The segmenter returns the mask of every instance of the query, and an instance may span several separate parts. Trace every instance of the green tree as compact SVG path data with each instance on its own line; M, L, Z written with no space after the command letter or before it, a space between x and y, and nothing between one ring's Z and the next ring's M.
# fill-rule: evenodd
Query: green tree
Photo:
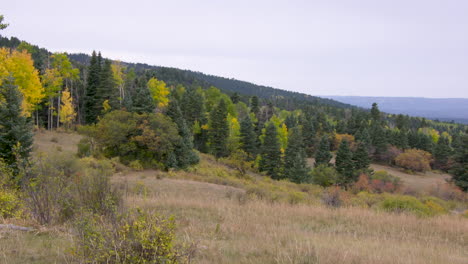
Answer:
M21 167L26 164L32 149L33 138L32 131L32 126L29 119L22 112L22 104L23 98L21 93L15 84L13 78L9 78L4 81L0 87L0 153L0 157L7 165L11 167L15 175L17 175Z
M103 111L103 103L107 100L109 105L112 110L116 110L120 108L119 95L119 90L116 82L114 78L114 74L112 70L112 65L111 60L105 59L101 69L99 80L99 84L96 93L96 107L98 108L99 114Z
M337 152L336 160L335 164L336 170L339 174L338 183L343 186L347 186L352 183L356 181L356 175L354 170L354 166L352 158L352 153L349 147L349 141L343 140L340 145Z
M84 110L85 114L85 119L87 124L95 123L99 114L99 107L97 103L98 101L96 97L97 91L99 84L101 67L99 63L98 58L95 51L93 51L88 69L88 73L87 80Z
M303 117L302 125L303 129L302 129L305 147L307 156L310 157L314 154L313 153L315 142L316 133L314 125L312 120L306 117Z
M353 154L352 158L354 163L354 168L357 170L367 170L370 164L370 160L367 148L366 148L365 144L361 143L359 143L356 150Z
M382 127L381 123L375 122L374 121L371 125L371 129L370 134L372 144L375 150L374 157L377 159L381 159L382 155L386 153L387 147L387 140L384 128Z
M309 168L307 167L306 156L303 139L301 131L299 127L294 127L290 129L289 136L288 144L285 152L284 163L284 176L292 181L296 183L301 183L307 181Z
M3 15L0 15L0 30L2 30L8 27L9 24L5 23L3 23L4 17Z
M374 102L372 105L371 112L371 117L374 123L375 122L380 123L381 121L381 113L378 107L377 103Z
M198 154L193 150L193 137L179 108L177 100L170 100L166 114L170 117L177 126L180 138L179 142L175 142L175 147L174 152L176 161L176 165L173 167L184 169L191 165L198 164L199 160Z
M325 187L328 187L337 183L338 175L334 167L326 165L327 164L320 164L314 168L311 172L311 182L318 185Z
M435 160L434 161L434 167L438 169L445 170L449 169L448 168L448 162L450 155L451 157L452 152L448 138L444 136L441 136L438 141L435 147L434 146L434 151L433 155Z
M329 165L331 158L332 160L332 155L330 151L330 143L328 137L329 136L324 135L321 140L316 154L315 155L315 166L317 166L320 164L322 164Z
M282 165L280 145L278 138L277 128L274 124L270 122L266 128L265 135L261 148L261 157L260 161L259 166L260 171L266 172L271 178L276 179L282 179L281 171Z
M454 157L455 163L452 167L450 171L452 175L452 179L454 183L464 191L468 193L468 133L465 133L460 139L460 144L456 149Z
M251 99L250 106L251 112L255 114L257 117L260 110L259 101L259 100L257 96L253 96Z
M247 116L241 121L240 128L240 137L241 147L248 155L249 160L254 160L257 154L258 144L257 136L255 132L254 127L251 120L249 116Z
M141 113L152 113L155 108L154 100L151 97L149 90L144 86L138 85L135 90L135 95L133 99L132 100L132 105L131 110L134 112Z
M210 116L210 129L209 138L211 153L217 158L221 157L225 157L229 155L228 146L227 146L229 134L229 127L227 119L228 114L225 101L221 99L218 105L211 111Z

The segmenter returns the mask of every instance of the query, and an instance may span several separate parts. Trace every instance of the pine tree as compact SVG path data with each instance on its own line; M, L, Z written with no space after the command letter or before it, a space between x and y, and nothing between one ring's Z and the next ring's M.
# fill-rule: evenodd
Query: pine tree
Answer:
M452 175L452 179L454 183L464 191L468 193L468 133L466 133L460 137L460 144L456 149L454 157L455 163L450 171Z
M306 160L306 156L303 139L301 131L299 127L293 127L290 131L289 135L288 144L285 153L284 172L284 176L294 182L299 183L306 182L308 178L308 169Z
M434 166L435 168L443 170L447 170L448 168L448 161L452 151L450 145L449 140L446 136L441 136L438 141L435 147L434 148L434 159L435 157Z
M379 109L377 103L374 102L372 105L371 112L371 117L373 121L373 122L380 123L381 121L381 114Z
M26 164L32 149L33 138L32 131L32 126L30 120L22 112L22 107L23 97L17 86L15 86L13 78L6 78L0 87L0 98L2 98L0 105L0 157L7 165L11 167L16 176L18 173L20 168Z
M240 97L238 93L236 91L235 93L231 95L231 101L235 104L236 104L240 101Z
M315 155L315 166L317 166L321 164L329 165L331 158L332 160L332 155L330 152L330 143L328 137L329 136L324 135L321 140L316 154Z
M250 160L256 159L255 158L257 154L258 144L257 136L255 132L254 127L249 116L246 116L241 122L240 127L240 135L241 149L245 151L248 155Z
M260 161L259 166L260 171L264 171L272 178L278 180L282 178L281 171L282 164L281 155L280 144L278 138L277 128L274 124L270 122L266 128L265 136L261 148L261 157Z
M360 128L357 132L355 136L356 141L357 141L364 145L368 151L370 150L372 143L372 141L369 133L367 128L363 127L365 128Z
M133 97L132 102L132 111L139 113L151 113L155 109L155 105L153 100L151 97L149 90L144 86L140 85L136 87L134 99Z
M197 164L199 162L199 158L197 154L193 149L193 137L190 130L188 128L186 122L181 113L177 100L171 100L168 105L167 114L173 121L177 125L180 138L180 142L176 142L174 151L176 163L174 167L184 169L191 165Z
M86 90L85 103L85 119L87 124L95 123L99 114L99 108L97 108L97 100L96 95L99 84L100 76L100 67L99 63L98 58L95 51L93 51L92 55L88 69L88 73Z
M387 148L387 141L385 133L385 131L381 125L380 123L374 122L373 122L371 126L371 130L370 133L372 145L374 146L375 150L374 157L375 155L376 159L380 159L382 155L386 152Z
M227 142L229 135L229 126L227 120L227 108L224 99L221 99L218 105L211 111L210 116L210 133L209 133L211 153L217 158L221 157L225 157L229 155L228 147Z
M335 164L337 172L340 174L339 178L338 183L343 186L347 186L357 180L354 170L354 166L352 158L352 153L349 147L349 143L345 140L343 140L340 145L337 152L336 160Z
M357 170L367 170L370 164L370 160L368 152L368 150L365 145L366 144L360 143L359 143L356 150L353 154L352 158L354 163L354 168Z
M186 120L189 127L192 127L196 121L197 121L203 125L207 122L205 114L206 113L205 104L205 99L202 93L202 90L191 88L186 91L182 97L181 106L181 110Z

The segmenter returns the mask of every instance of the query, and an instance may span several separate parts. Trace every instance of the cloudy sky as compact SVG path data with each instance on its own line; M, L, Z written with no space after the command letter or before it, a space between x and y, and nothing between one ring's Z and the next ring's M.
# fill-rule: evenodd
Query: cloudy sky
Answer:
M179 0L153 1L134 0L118 1L15 0L2 2L0 12L11 25L1 33L8 36L15 36L53 51L83 52L89 53L93 50L100 50L104 56L115 59L188 69L314 95L411 96L436 97L468 97L468 0L351 0L293 1L257 0L216 1L212 0L184 1Z

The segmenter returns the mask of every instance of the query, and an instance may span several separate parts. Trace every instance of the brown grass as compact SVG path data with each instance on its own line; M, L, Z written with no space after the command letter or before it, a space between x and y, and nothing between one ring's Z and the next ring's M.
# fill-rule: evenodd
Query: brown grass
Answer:
M242 194L241 190L204 183L196 183L183 180L144 178L135 175L131 177L119 177L117 181L126 180L130 190L136 182L149 190L146 195L128 193L126 200L128 205L149 209L155 209L165 214L174 214L179 223L179 235L183 241L197 243L198 247L197 263L468 263L468 220L458 216L442 216L431 218L421 218L411 215L386 213L357 208L330 209L322 206L294 205L283 203L269 203L264 201L248 199L246 203L239 199Z

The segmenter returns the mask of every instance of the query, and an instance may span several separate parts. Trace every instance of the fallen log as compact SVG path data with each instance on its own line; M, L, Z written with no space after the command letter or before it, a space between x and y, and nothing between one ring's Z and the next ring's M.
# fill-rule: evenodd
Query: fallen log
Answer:
M23 231L33 231L34 229L35 228L28 227L24 227L11 224L0 224L0 229L7 229Z

